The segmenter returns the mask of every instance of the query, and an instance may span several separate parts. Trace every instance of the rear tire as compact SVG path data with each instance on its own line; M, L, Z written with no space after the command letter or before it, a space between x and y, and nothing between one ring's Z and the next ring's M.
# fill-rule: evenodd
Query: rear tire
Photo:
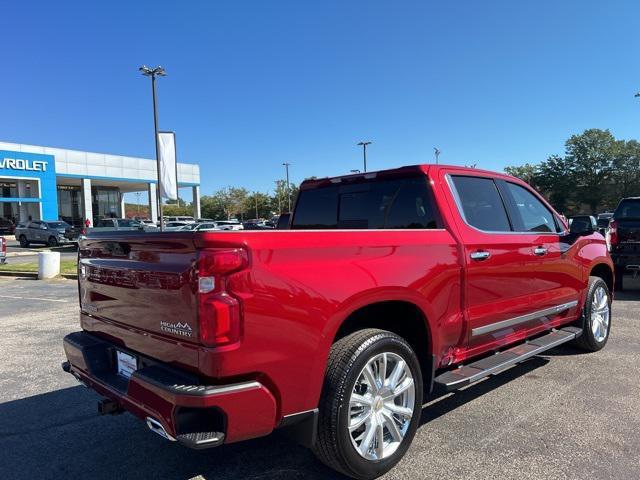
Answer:
M402 458L412 442L421 417L423 384L419 362L414 352L404 339L391 332L375 329L366 329L351 334L335 342L330 352L319 408L318 435L313 453L327 466L356 479L373 479L387 472Z
M25 248L29 247L30 243L27 240L25 235L21 235L19 238L20 247Z
M583 330L582 335L575 340L575 345L580 348L587 351L593 352L601 350L607 344L611 326L611 297L607 286L603 278L590 276L589 281L589 285L586 299L582 314L582 319Z

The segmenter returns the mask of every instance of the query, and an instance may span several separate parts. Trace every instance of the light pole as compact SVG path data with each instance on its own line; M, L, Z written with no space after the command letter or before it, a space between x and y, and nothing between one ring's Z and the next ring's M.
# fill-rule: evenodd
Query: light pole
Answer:
M285 166L286 174L287 191L288 207L288 212L291 212L291 199L290 192L289 171L289 167L291 164L287 162L286 162L281 165Z
M366 150L367 146L371 144L373 142L369 141L362 141L357 144L358 146L362 146L363 148L364 172L367 172L367 159Z
M255 204L255 211L256 213L255 218L258 219L258 192L254 192Z
M155 81L157 76L167 76L164 68L160 66L153 68L151 68L144 65L138 69L143 75L151 78L153 104L155 141L156 155L157 177L156 190L158 210L160 221L160 231L163 231L164 227L164 222L162 208L162 201L160 187L160 180L161 176L160 172L159 153L158 122Z
M136 204L137 202L137 206L136 208L138 215L140 211L140 198L141 192L135 192L136 197L137 199Z
M434 147L434 152L436 163L437 166L439 162L439 156L441 153L441 151L436 147Z

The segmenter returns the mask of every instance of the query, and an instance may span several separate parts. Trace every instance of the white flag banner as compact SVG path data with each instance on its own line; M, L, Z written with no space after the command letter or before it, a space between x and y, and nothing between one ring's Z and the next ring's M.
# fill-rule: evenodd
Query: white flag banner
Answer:
M160 177L159 179L160 193L161 197L165 199L177 200L178 196L177 175L176 149L175 136L175 132L158 132L158 139L159 148L158 157Z

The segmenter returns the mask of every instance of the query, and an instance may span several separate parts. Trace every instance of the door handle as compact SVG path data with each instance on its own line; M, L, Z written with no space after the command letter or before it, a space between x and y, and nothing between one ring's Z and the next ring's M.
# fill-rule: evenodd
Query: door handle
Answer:
M470 258L473 260L481 261L485 260L490 257L490 252L486 251L475 251L470 254Z
M548 252L548 250L546 248L542 247L536 247L534 250L534 254L538 256L542 256L547 254Z

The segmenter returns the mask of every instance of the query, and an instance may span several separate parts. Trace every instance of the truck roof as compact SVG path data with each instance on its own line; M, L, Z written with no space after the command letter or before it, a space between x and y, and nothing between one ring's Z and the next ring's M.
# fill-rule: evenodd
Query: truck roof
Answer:
M355 180L361 178L365 179L382 178L386 179L411 174L427 173L429 171L436 171L440 169L463 171L473 173L486 174L506 178L517 178L505 173L457 165L435 164L418 164L391 169L363 172L331 177L327 177L304 180L300 186L300 189L314 188L331 183L332 184L340 183L344 180Z

